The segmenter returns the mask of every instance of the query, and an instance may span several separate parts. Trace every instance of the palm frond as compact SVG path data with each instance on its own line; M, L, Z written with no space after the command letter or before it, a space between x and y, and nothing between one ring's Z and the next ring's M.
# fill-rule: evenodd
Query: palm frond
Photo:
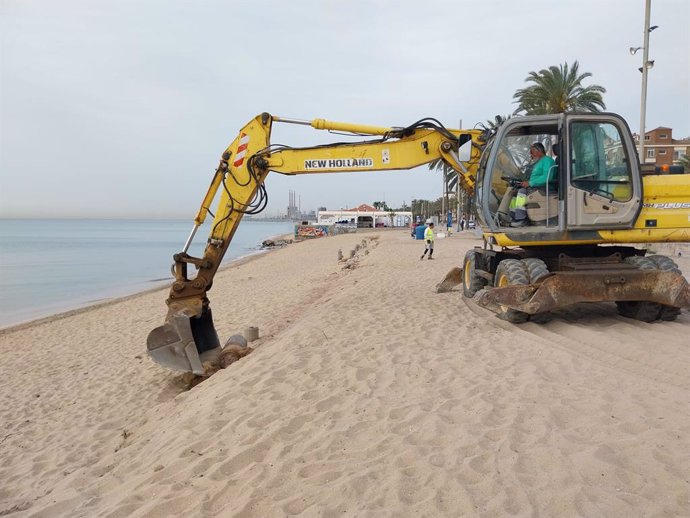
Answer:
M575 61L570 67L567 62L558 66L553 65L546 69L542 69L538 72L531 71L525 80L529 85L516 91L513 97L518 106L513 115L523 114L532 115L578 111L598 112L606 109L602 94L606 92L605 88L599 85L582 86L582 81L593 76L590 72L579 73L579 61Z

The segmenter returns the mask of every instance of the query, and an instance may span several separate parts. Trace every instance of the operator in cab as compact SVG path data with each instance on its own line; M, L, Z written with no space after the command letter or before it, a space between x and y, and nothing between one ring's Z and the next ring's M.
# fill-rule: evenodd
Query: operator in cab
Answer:
M521 182L520 186L524 188L545 188L548 180L551 183L552 179L548 177L552 167L555 163L554 159L546 155L546 152L544 146L541 142L536 142L530 147L529 151L533 166L532 165L531 174L529 180Z
M554 159L546 155L544 145L540 142L536 142L531 145L529 150L531 161L528 167L529 175L529 179L519 183L519 188L515 197L511 204L511 213L513 221L510 224L511 227L519 227L528 225L527 212L525 208L526 199L529 190L538 189L547 189L547 183L551 183L555 180L549 176L555 163ZM548 185L548 190L552 190L552 186Z

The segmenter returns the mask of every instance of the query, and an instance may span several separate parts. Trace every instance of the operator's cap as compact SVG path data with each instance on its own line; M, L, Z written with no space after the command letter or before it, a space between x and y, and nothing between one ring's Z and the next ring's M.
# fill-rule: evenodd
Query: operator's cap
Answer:
M428 224L432 223L432 220L431 219L427 219L426 222Z

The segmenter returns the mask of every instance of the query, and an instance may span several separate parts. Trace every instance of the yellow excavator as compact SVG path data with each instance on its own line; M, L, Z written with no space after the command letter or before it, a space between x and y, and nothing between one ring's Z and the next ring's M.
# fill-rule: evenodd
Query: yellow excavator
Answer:
M457 172L460 185L471 197L477 222L481 228L484 243L467 253L462 263L463 296L513 323L545 321L552 310L580 302L615 301L620 315L648 322L675 319L683 308L690 308L690 286L670 256L646 255L644 244L667 242L690 242L690 174L658 174L642 175L633 137L624 119L611 113L574 113L516 117L488 130L451 130L429 117L404 127L382 127L317 120L284 119L264 112L245 125L223 154L182 251L174 255L174 281L169 292L166 322L148 335L147 348L152 360L168 368L203 375L202 361L221 350L206 294L243 215L262 211L267 201L264 180L270 171L288 175L303 174L405 170L440 160ZM273 123L295 124L356 136L363 140L296 148L272 145L270 138ZM551 159L545 185L525 190L533 164L529 151L536 145ZM203 224L217 195L219 199L202 258L187 254L197 230ZM526 218L515 220L518 211L524 211ZM194 276L187 270L190 264L196 268Z

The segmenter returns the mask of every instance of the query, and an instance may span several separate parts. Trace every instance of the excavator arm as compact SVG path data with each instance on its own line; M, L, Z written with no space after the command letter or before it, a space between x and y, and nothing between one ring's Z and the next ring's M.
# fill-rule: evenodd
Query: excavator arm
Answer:
M181 252L174 255L173 273L174 278L167 301L168 309L165 323L151 332L147 340L148 353L155 362L174 370L203 374L202 362L218 353L220 346L207 296L218 268L244 215L257 213L264 209L267 200L264 182L270 171L288 175L353 172L371 172L409 169L440 160L457 172L460 186L471 194L474 189L477 169L485 136L480 130L449 130L433 119L423 119L407 127L382 127L334 122L321 119L309 121L282 118L263 113L245 125L224 152L194 221L194 227ZM270 139L272 125L277 122L306 125L318 130L325 130L368 138L362 141L337 143L299 148L272 145ZM219 194L218 201L207 243L202 257L196 258L187 253L197 231L211 212L210 208ZM195 266L196 275L190 276L189 265Z

